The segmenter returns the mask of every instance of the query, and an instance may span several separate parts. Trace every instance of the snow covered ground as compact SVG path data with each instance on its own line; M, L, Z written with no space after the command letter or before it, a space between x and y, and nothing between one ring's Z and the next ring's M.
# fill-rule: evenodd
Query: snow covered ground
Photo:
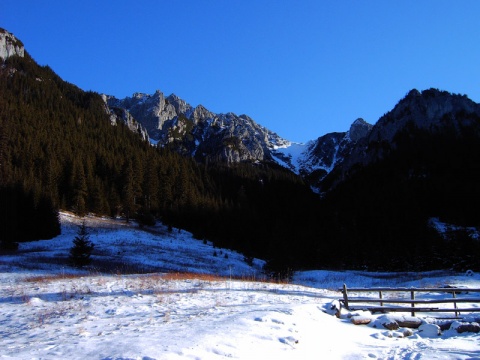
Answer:
M480 288L480 276L440 272L395 274L384 273L313 271L296 273L291 283L274 283L261 281L263 261L256 259L250 267L240 253L214 247L210 244L193 238L184 231L169 232L161 225L145 230L110 219L87 218L91 239L95 244L93 271L81 272L64 265L80 220L64 212L62 216L62 235L52 240L21 244L19 253L0 256L0 359L216 359L225 358L248 359L480 359L480 334L446 330L439 336L415 330L411 337L398 337L401 331L389 331L375 322L369 325L353 325L345 311L339 319L331 314L330 308L341 295L336 290L345 282L350 287L377 286L437 286L450 285Z

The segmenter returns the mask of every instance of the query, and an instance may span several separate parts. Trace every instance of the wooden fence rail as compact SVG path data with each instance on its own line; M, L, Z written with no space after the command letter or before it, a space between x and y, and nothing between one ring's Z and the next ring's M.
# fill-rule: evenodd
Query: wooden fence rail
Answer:
M389 287L369 288L352 288L348 289L345 283L342 289L338 289L343 293L343 298L339 299L342 306L349 310L368 310L372 312L411 312L412 317L417 312L454 312L456 317L462 312L480 312L480 288L455 288L451 287L439 288L393 288ZM438 293L451 294L452 298L446 298L436 299L432 298L424 299L416 299L416 293ZM389 293L397 294L400 293L410 294L410 299L398 297L398 295L394 297L384 297ZM444 304L447 303L452 303L454 308L441 308L425 305L438 304ZM478 304L478 307L472 307L460 308L456 305L460 303ZM378 293L378 297L366 296L362 297L356 296L352 296L351 293L361 294ZM478 296L471 296L472 293L478 293ZM406 304L411 306L405 306Z

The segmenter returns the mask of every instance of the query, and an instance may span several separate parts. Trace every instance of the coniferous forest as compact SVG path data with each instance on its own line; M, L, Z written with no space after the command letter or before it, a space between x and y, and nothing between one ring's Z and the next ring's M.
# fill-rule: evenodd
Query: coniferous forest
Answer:
M208 238L220 246L233 248L252 256L292 263L301 259L302 246L298 246L296 251L285 251L291 239L296 238L299 244L314 238L311 218L316 212L312 209L318 205L317 198L299 177L281 167L265 164L201 164L168 150L151 146L122 124L112 126L104 103L98 94L84 91L60 79L48 66L40 67L27 53L25 58L11 57L5 63L0 73L1 166L2 216L4 237L3 247L12 248L12 242L51 238L59 233L58 209L68 209L80 215L92 212L99 215L120 216L148 223L156 218L171 226L187 229L200 239ZM290 223L298 224L292 229Z
M475 210L480 202L480 119L471 119L473 124L463 129L447 129L434 135L412 127L395 138L396 146L380 161L361 167L322 197L314 193L303 179L286 169L272 163L252 164L200 163L169 150L151 146L122 124L112 125L103 100L97 93L84 91L64 81L47 66L40 66L26 53L24 58L13 56L6 60L0 70L0 229L2 249L15 250L17 242L51 238L60 233L58 210L63 209L82 215L89 213L112 216L122 216L128 221L134 219L142 224L150 224L157 219L172 227L184 228L200 240L207 239L220 246L239 250L247 256L266 259L270 269L301 268L350 268L398 270L449 268L479 269L480 242L463 231L453 232L446 237L435 232L429 222L432 217L463 226L480 226L479 212Z
M480 227L480 214L477 210L480 202L480 117L459 112L455 117L467 120L459 128L447 126L434 132L416 128L412 122L397 134L391 145L384 145L385 157L366 166L359 166L354 174L328 193L322 204L323 235L335 243L340 256L330 258L332 267L347 267L351 263L361 268L405 270L448 269L464 270L470 268L479 269L480 241L472 229ZM441 235L432 226L435 220L458 226Z

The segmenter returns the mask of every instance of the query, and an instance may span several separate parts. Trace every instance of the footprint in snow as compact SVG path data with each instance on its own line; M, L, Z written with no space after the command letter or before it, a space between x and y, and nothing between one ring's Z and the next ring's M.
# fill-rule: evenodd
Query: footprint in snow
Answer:
M279 341L284 344L289 345L293 347L294 347L295 344L298 344L299 341L293 337L291 336L287 337L285 337L279 338Z
M108 315L114 315L116 314L116 310L114 309L108 309L104 312Z

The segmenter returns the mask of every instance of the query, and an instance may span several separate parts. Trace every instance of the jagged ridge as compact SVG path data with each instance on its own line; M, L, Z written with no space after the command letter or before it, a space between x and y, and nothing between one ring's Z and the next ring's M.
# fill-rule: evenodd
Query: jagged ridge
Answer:
M118 99L112 96L105 96L109 108L122 108L129 112L146 130L151 140L161 146L168 146L185 155L192 156L201 161L208 160L231 162L252 161L267 161L272 160L270 151L275 147L289 143L273 132L259 125L246 115L237 115L233 113L217 114L210 111L201 105L194 107L174 94L165 97L163 93L157 90L153 95L138 93L124 99Z
M317 182L327 175L339 163L347 156L356 142L367 135L372 126L360 118L355 121L348 132L327 134L305 144L295 143L282 138L275 133L261 126L246 115L237 115L233 113L217 114L210 111L201 105L194 107L174 94L165 97L158 89L154 94L134 93L132 97L121 99L103 95L112 112L117 113L121 108L125 111L123 119L129 114L140 123L152 143L171 148L184 155L193 157L200 161L221 161L231 163L246 161L273 161L303 176L308 177L314 174L313 183ZM143 134L145 132L135 129Z

